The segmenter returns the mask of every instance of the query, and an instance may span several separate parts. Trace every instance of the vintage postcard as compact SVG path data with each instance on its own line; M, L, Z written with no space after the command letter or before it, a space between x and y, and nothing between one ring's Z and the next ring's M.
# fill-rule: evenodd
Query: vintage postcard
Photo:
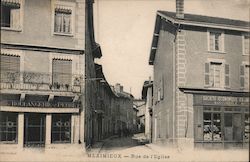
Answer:
M196 161L245 162L249 161L249 139L250 127L249 104L249 68L250 0L244 0L72 0L1 0L1 39L0 74L0 162L7 162L53 162L69 161L76 162L116 162L125 161L179 162Z

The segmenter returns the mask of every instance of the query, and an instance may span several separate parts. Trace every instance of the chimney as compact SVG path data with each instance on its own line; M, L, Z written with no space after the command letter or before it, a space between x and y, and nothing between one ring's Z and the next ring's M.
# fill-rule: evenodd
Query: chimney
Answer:
M121 85L118 83L116 83L115 86L115 90L117 93L121 93Z
M176 0L176 18L180 19L184 19L184 0Z

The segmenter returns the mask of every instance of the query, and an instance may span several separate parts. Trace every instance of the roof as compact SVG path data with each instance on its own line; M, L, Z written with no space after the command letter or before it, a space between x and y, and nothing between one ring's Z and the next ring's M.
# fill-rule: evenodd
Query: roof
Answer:
M118 93L112 90L112 89L106 79L103 73L103 70L102 65L100 65L96 63L95 64L96 77L101 79L102 78L104 80L103 85L106 85L104 86L110 94L117 98L123 98L132 99L133 97L134 96L129 93L125 92Z
M151 48L149 62L150 65L153 65L157 48L159 31L160 29L162 19L163 20L167 21L166 20L172 24L176 31L179 24L185 25L196 26L202 27L213 28L229 30L248 32L250 31L250 22L248 21L237 20L224 18L207 16L201 15L187 14L185 13L183 19L177 18L175 12L163 11L158 11L155 23L154 34L152 43Z
M249 24L250 22L238 20L230 19L225 18L215 17L200 15L188 14L184 14L184 19L181 20L196 22L201 22L214 24L221 25L227 25L232 26L245 27L249 28L250 24ZM159 11L157 12L168 17L173 18L171 19L176 19L176 13L174 12L163 11Z

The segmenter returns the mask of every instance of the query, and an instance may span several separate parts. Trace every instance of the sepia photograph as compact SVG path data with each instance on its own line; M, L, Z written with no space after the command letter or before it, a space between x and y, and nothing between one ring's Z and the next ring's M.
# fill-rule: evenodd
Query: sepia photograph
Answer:
M0 162L163 162L249 162L250 108L250 76L249 72L250 64L250 0L1 0L1 40L0 63Z

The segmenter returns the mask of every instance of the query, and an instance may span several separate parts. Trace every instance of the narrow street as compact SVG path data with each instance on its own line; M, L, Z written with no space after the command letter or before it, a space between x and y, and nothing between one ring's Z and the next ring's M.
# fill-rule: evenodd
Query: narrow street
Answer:
M137 141L132 138L132 136L128 137L115 137L110 140L106 141L100 151L100 153L111 153L109 152L115 153L113 152L120 153L127 153L125 152L133 153L150 152L152 153L153 151L151 149L144 145L140 145Z

